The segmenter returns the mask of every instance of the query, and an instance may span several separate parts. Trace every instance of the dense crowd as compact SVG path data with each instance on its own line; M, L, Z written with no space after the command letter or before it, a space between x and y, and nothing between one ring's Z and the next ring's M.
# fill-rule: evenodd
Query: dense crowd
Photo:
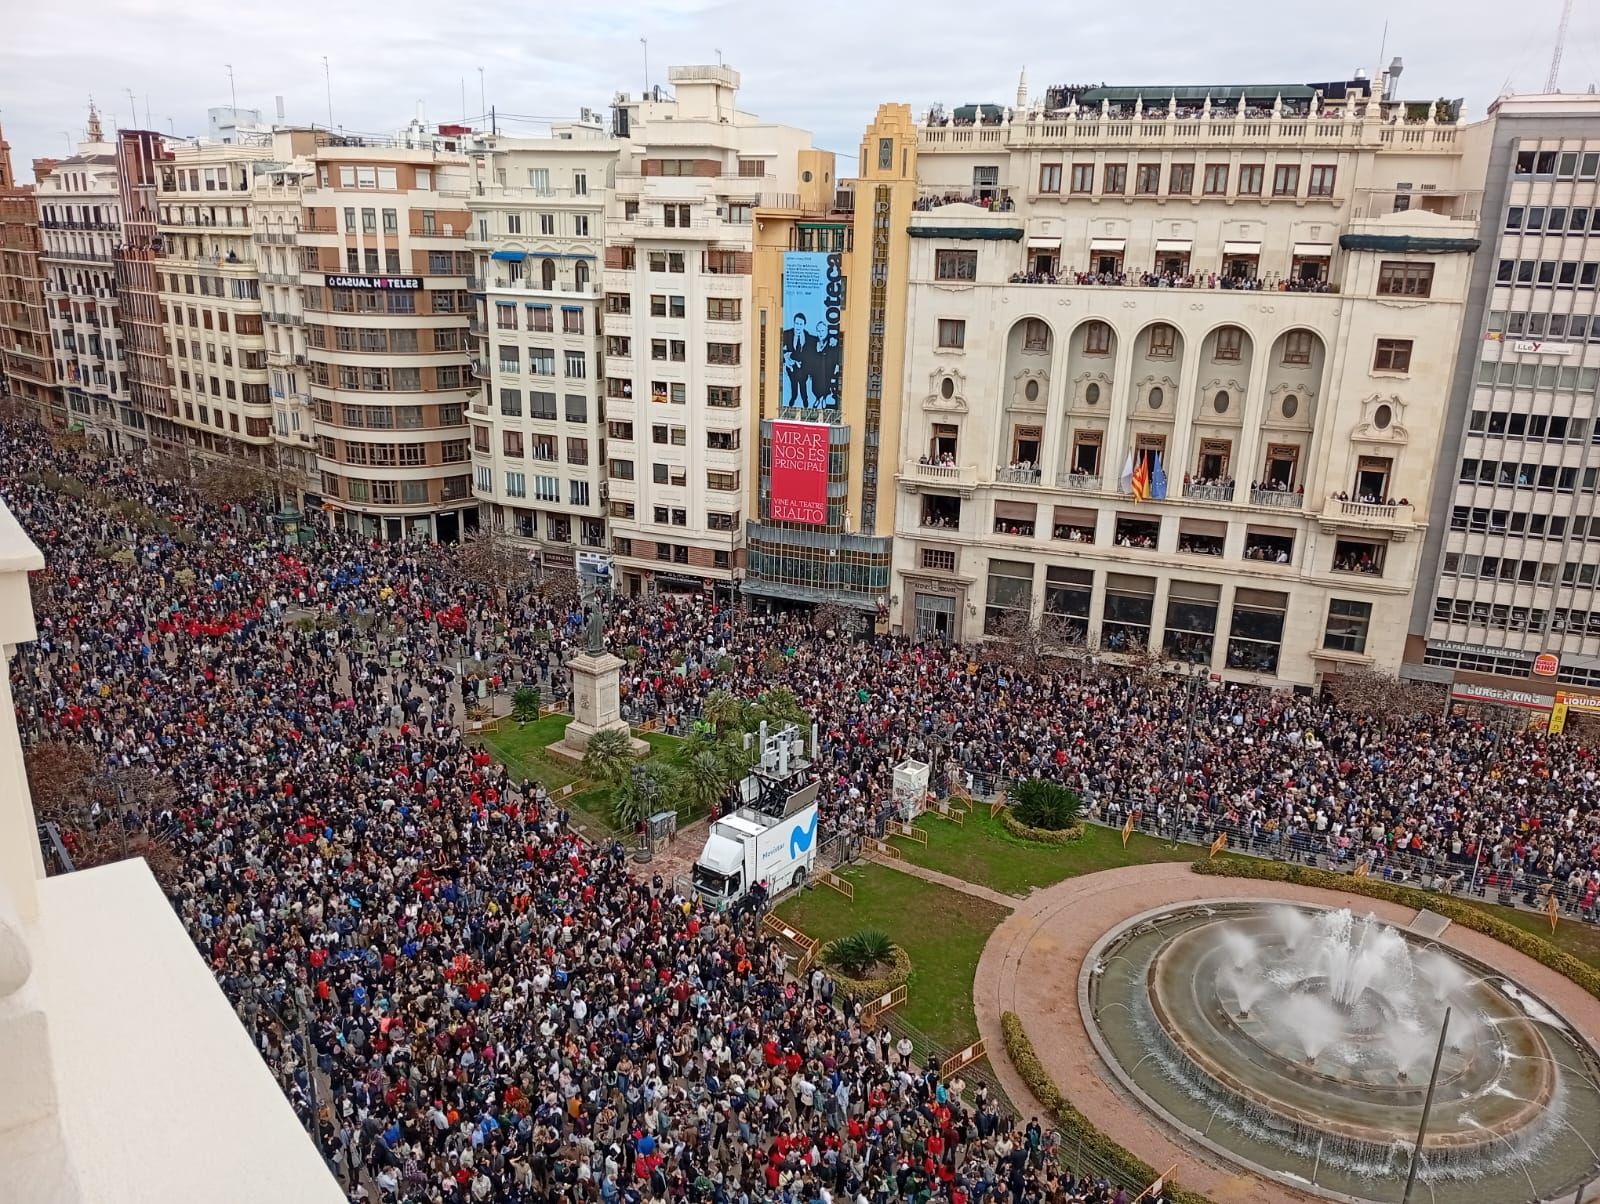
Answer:
M451 548L374 542L323 529L313 546L286 550L269 526L202 504L182 487L46 446L35 432L0 434L0 492L48 560L34 587L40 638L15 661L14 688L24 738L80 740L110 764L154 768L178 786L175 804L131 821L167 835L180 858L171 900L340 1173L394 1201L803 1202L1050 1202L1112 1199L1114 1189L1068 1177L1044 1152L1045 1135L947 1083L890 1033L863 1026L820 974L791 978L781 950L750 925L629 873L623 848L585 846L537 784L517 780L462 738L458 666L512 662L559 694L564 660L580 645L583 615L529 596L506 603L459 571ZM1197 837L1224 827L1258 851L1408 870L1424 857L1522 893L1550 884L1566 908L1594 919L1600 882L1600 782L1587 747L1453 716L1395 721L1298 694L1192 682L1078 661L1023 664L896 635L840 640L800 615L756 615L700 597L617 599L606 614L608 646L625 651L624 706L682 728L716 691L786 687L818 722L824 829L849 840L882 829L895 764L913 757L970 786L1038 774L1073 785L1102 817ZM133 518L39 480L46 468L142 509ZM313 1012L308 1052L290 1015Z
M352 1197L433 1204L688 1201L712 1204L1009 1200L1013 1203L1125 1200L1123 1189L1061 1169L1038 1122L1021 1125L981 1089L968 1094L886 1029L865 1026L819 971L794 978L783 952L748 919L718 914L660 881L633 877L623 847L585 845L538 786L516 780L462 738L455 666L513 656L558 691L562 662L579 644L583 617L531 599L505 608L454 569L449 548L370 542L322 530L315 547L284 550L268 526L202 504L181 487L45 446L35 433L5 433L0 493L48 559L34 586L40 638L15 661L15 695L24 738L79 740L110 764L149 767L176 784L176 801L127 822L164 835L178 855L171 901ZM752 659L778 631L736 633L729 614L714 607L629 603L610 615L611 643L641 649L630 690L659 704L706 681L722 656ZM834 797L859 811L888 760L849 757L856 770ZM830 762L845 764L843 733L830 727ZM40 471L61 473L86 491L43 481Z

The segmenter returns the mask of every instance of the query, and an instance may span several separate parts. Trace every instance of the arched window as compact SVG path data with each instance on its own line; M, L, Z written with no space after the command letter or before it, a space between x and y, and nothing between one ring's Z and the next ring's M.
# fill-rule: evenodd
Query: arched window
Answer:
M556 274L556 265L553 259L547 258L541 261L541 287L547 290L553 290L555 286Z
M580 291L588 287L590 276L590 269L587 261L579 259L575 265L575 282Z
M1051 344L1051 333L1048 324L1041 319L1030 318L1025 320L1023 343L1023 350L1027 352L1049 352Z

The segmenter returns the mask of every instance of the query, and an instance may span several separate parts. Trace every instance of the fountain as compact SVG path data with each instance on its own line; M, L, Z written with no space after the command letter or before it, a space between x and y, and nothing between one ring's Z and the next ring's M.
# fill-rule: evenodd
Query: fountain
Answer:
M1220 1151L1291 1182L1356 1200L1397 1201L1407 1169L1446 1009L1451 1015L1422 1162L1424 1179L1437 1202L1524 1198L1532 1182L1544 1200L1557 1198L1600 1169L1579 1130L1600 1112L1600 1064L1589 1046L1539 1002L1477 965L1350 910L1324 910L1263 903L1229 903L1140 917L1102 939L1083 984L1097 1010L1122 1003L1126 1025L1094 1027L1095 1041L1110 1064L1144 1102Z

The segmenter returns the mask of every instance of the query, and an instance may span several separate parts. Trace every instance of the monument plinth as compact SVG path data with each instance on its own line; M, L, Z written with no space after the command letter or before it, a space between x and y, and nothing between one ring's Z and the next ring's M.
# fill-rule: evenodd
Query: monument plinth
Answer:
M620 715L620 673L625 661L603 649L598 606L588 625L588 649L568 660L566 667L571 676L574 718L567 726L562 740L549 746L549 751L572 760L581 760L590 740L598 732L610 730L630 731L629 724ZM634 755L644 756L650 750L647 742L629 736Z

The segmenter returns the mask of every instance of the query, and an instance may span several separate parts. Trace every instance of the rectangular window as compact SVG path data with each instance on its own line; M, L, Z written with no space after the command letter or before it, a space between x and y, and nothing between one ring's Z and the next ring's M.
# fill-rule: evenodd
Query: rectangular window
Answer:
M974 250L941 249L936 252L935 277L939 280L975 281L978 253Z
M960 349L964 348L965 330L965 321L956 319L938 319L938 347L942 349Z
M1409 372L1413 341L1408 339L1378 339L1376 348L1373 367L1373 371Z
M1275 167L1274 173L1273 194L1277 196L1292 196L1297 195L1300 170L1299 165L1289 164L1283 164Z
M1137 194L1144 195L1150 195L1158 193L1160 189L1161 168L1159 164L1140 164L1137 168L1135 189Z
M1259 196L1262 190L1264 170L1264 164L1241 164L1239 168L1238 185L1238 195Z
M1102 190L1106 195L1123 195L1126 190L1126 165L1121 163L1111 163L1105 165Z
M1315 197L1332 197L1334 193L1334 187L1336 172L1336 167L1332 165L1313 165L1310 170L1308 186L1308 195Z
M1192 164L1174 163L1170 167L1168 189L1169 195L1190 195L1193 191L1194 166Z
M1284 365L1299 364L1303 365L1311 362L1314 336L1309 331L1291 331L1285 335L1282 361Z
M1325 629L1323 647L1330 650L1361 654L1365 652L1372 607L1371 602L1334 598L1329 601L1329 611Z
M706 348L706 362L713 365L730 366L738 366L741 361L741 345L728 343L707 343Z
M1076 194L1082 194L1093 193L1094 167L1092 163L1076 163L1072 165L1071 182L1071 191Z
M1430 296L1434 265L1430 263L1415 263L1399 261L1381 261L1377 289L1378 295L1396 295L1426 297Z
M1228 164L1207 164L1204 171L1203 190L1206 195L1224 195L1227 190L1229 168Z
M1062 163L1047 163L1040 166L1039 192L1049 194L1055 194L1061 192L1062 174Z

